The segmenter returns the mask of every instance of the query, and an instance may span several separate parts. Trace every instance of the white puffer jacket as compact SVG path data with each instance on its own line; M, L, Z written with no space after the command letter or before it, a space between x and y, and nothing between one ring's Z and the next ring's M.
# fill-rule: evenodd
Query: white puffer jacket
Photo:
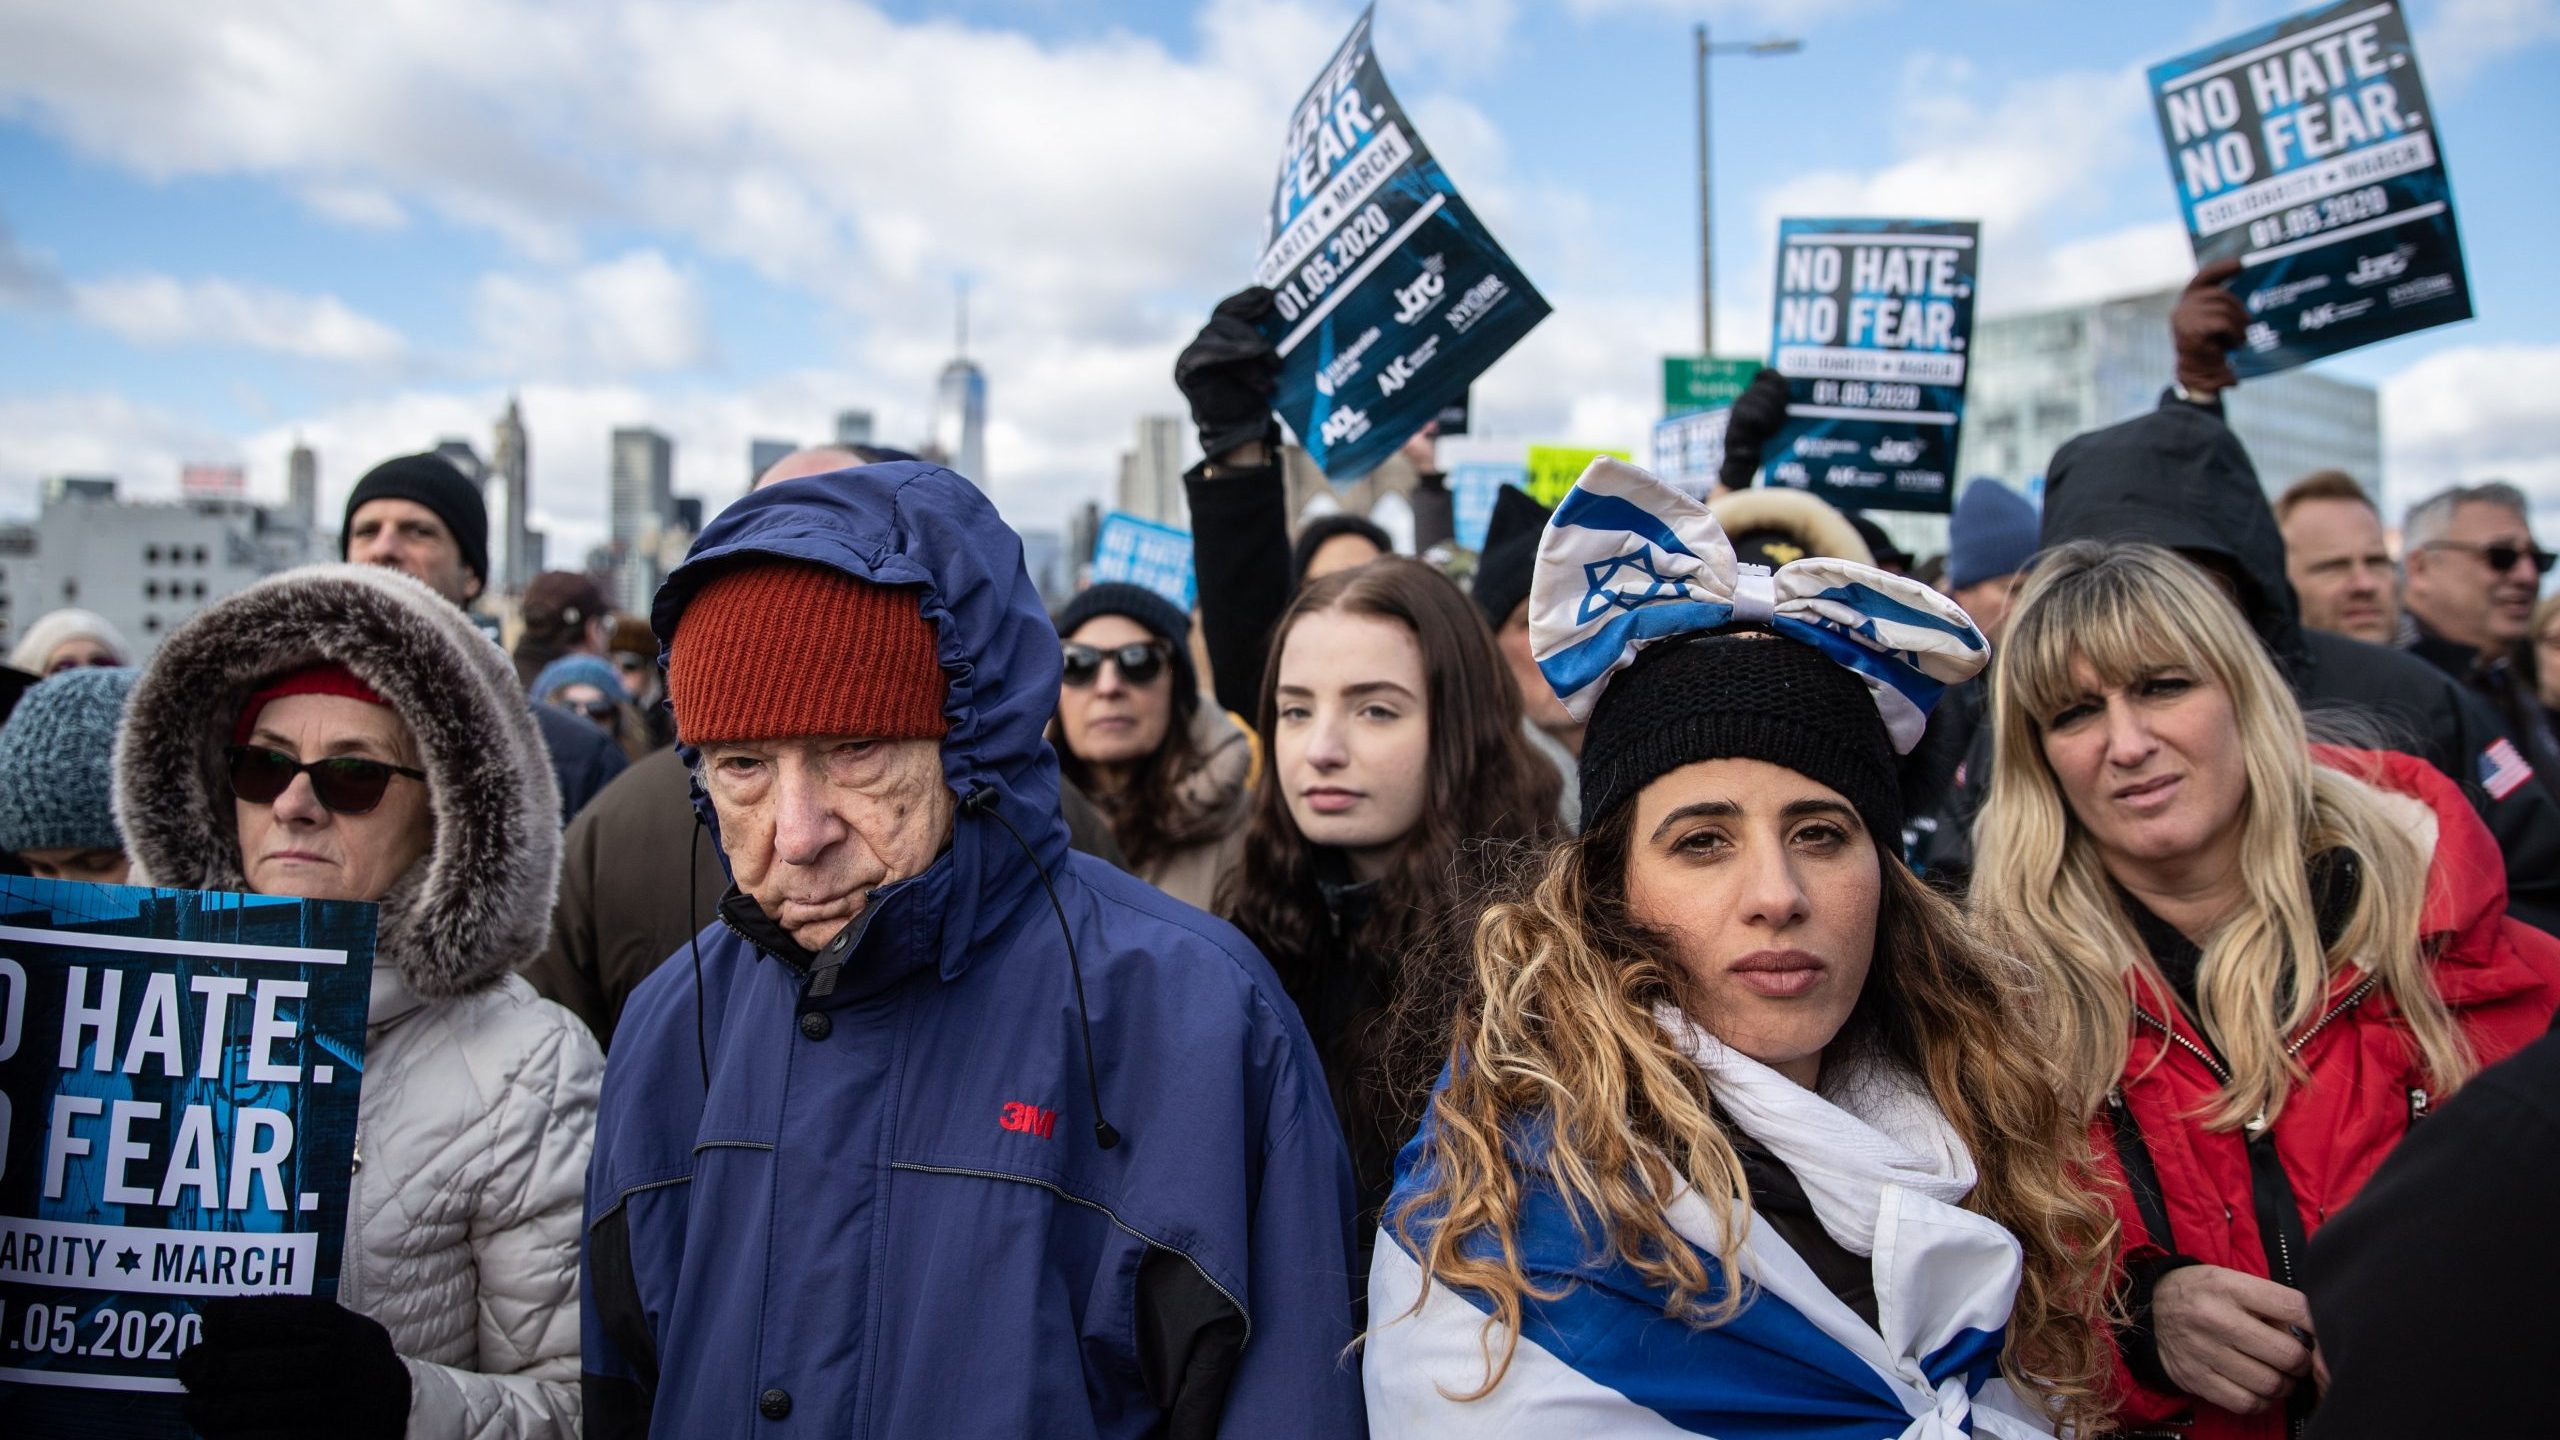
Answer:
M404 718L422 750L436 837L427 855L383 900L371 995L348 1230L337 1300L383 1323L411 1373L411 1440L570 1440L579 1433L578 1275L583 1192L603 1060L588 1029L513 973L541 950L558 874L558 804L546 754L505 657L456 610L413 579L380 569L324 565L273 577L208 608L165 642L129 704L116 758L119 817L142 882L221 890L245 889L220 751L248 694L271 677L323 659L346 664Z

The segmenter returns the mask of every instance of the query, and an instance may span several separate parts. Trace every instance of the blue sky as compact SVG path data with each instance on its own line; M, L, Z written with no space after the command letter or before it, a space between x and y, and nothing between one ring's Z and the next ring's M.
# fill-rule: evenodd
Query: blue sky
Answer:
M41 475L110 469L137 493L173 493L181 460L245 461L257 491L281 494L284 448L300 433L321 450L325 504L375 460L459 432L480 443L511 388L526 397L537 516L573 547L602 531L605 434L615 423L657 423L678 441L678 486L722 503L743 485L747 437L818 438L838 405L873 406L890 441L920 434L933 373L949 350L954 281L973 282L973 351L991 375L990 487L1017 524L1045 525L1106 488L1138 414L1178 410L1169 363L1210 302L1244 278L1288 106L1356 11L1333 1L644 4L501 0L353 8L266 0L217 7L139 0L103 7L8 7L0 38L0 515L29 511ZM1641 444L1661 354L1695 346L1697 285L1689 24L1706 17L1720 38L1799 36L1800 55L1716 62L1718 334L1728 354L1762 347L1778 214L1927 214L1984 220L1984 306L2016 310L2174 283L2185 245L2139 76L2148 64L2302 6L2214 4L1383 0L1378 50L1421 132L1557 312L1477 390L1483 426L1517 438ZM2556 0L2419 0L2409 6L2456 192L2480 320L2326 362L2384 391L2389 487L2402 502L2443 481L2500 473L2560 497L2560 297L2538 261L2560 221L2546 148L2560 128Z

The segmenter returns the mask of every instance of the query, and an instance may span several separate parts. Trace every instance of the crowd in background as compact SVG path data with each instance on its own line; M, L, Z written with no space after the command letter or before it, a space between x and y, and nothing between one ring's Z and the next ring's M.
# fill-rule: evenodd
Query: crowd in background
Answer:
M1701 497L1604 460L1552 510L1506 488L1464 586L1355 516L1290 527L1263 290L1224 300L1176 367L1207 458L1187 476L1199 610L1120 582L1041 608L1011 533L967 480L892 451L802 451L711 524L644 616L614 613L588 576L537 576L505 653L467 612L488 583L487 520L477 488L435 455L386 460L348 498L340 563L275 576L198 613L141 669L125 636L77 609L27 626L0 743L0 853L38 877L376 901L382 906L348 1247L335 1295L217 1300L179 1370L203 1435L878 1434L1646 1434L2343 1436L2532 1433L2532 1336L2560 1269L2543 1222L2560 1180L2560 606L2521 491L2484 479L2386 517L2357 478L2322 471L2268 493L2220 411L2245 313L2208 274L2182 296L2159 408L2063 446L2039 504L1989 479L1955 497L1945 555L1904 555L1871 520L1753 480L1787 391L1766 371L1733 408L1723 480ZM1669 590L1610 589L1623 552L1671 563ZM1407 453L1436 490L1428 432Z

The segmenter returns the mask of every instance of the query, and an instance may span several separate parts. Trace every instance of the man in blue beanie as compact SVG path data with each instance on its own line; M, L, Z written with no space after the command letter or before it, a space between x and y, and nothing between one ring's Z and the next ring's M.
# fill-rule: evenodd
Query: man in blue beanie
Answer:
M14 856L36 877L108 884L123 883L130 865L112 810L110 761L123 709L139 672L129 668L78 668L58 674L29 689L0 731L0 851Z
M2039 517L2031 503L1994 478L1977 478L1960 494L1951 516L1946 591L1995 645L2003 632L2011 598L2038 546Z

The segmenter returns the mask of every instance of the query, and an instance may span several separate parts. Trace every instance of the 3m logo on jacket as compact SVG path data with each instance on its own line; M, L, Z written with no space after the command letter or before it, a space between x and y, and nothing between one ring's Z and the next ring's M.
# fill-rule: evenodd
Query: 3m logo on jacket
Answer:
M1017 1101L1004 1103L999 1120L1000 1128L1006 1131L1024 1133L1041 1140L1051 1139L1057 1111Z

